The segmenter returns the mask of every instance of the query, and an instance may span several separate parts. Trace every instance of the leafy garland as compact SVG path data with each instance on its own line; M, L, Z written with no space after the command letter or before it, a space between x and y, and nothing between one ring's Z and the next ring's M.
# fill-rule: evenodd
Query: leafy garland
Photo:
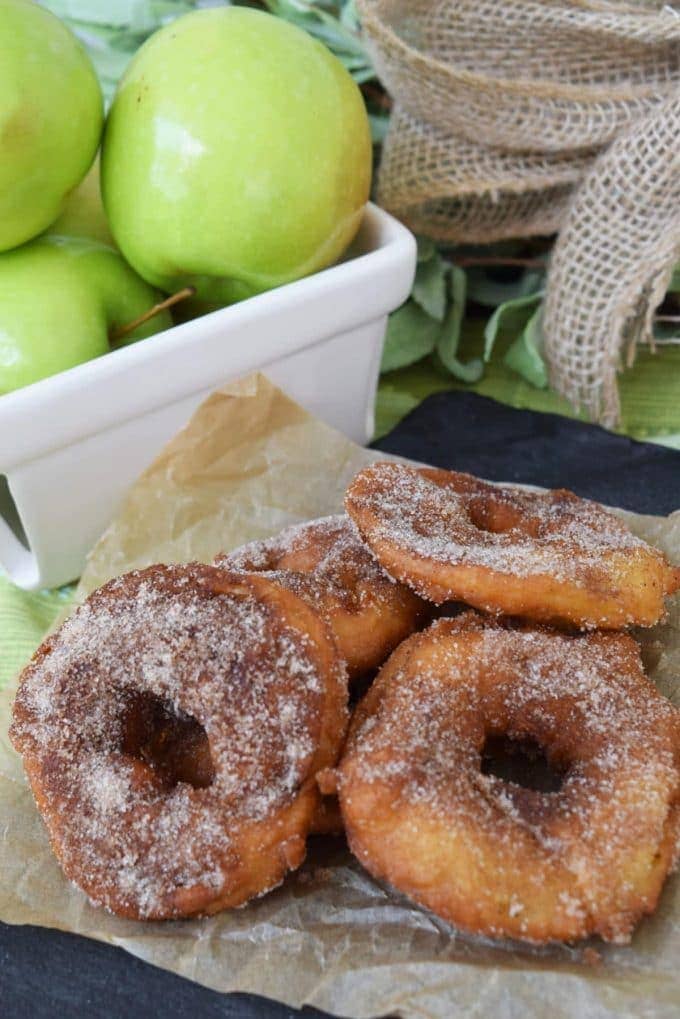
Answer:
M548 376L542 353L541 316L548 248L545 241L502 244L484 248L443 250L427 239L419 238L416 276L410 299L390 317L381 370L386 373L430 358L437 369L470 384L480 379L493 352L496 338L508 321L519 332L503 358L504 364L538 389L548 387ZM231 0L106 0L43 0L43 4L68 23L85 44L96 66L107 101L111 99L117 82L135 51L154 31L176 18L195 9L227 5ZM247 0L243 5L263 8L304 29L328 46L346 67L361 88L366 101L377 157L389 120L390 100L377 80L369 57L362 43L355 0ZM457 353L465 316L473 308L478 312L493 309L485 325L483 358L462 362ZM678 266L655 328L659 343L675 342L680 320L680 270Z

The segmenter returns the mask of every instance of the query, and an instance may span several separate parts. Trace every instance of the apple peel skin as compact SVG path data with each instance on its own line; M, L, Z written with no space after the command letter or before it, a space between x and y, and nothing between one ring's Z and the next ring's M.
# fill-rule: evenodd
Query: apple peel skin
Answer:
M82 45L59 19L39 5L25 0L0 0L0 37L3 41L0 70L0 251L8 250L24 243L45 230L58 216L65 198L80 182L93 162L100 140L103 123L103 99L96 73Z
M66 197L59 216L49 227L49 233L65 236L86 238L100 242L115 249L115 242L110 230L101 198L101 192L99 158L96 158L85 178Z
M152 36L136 55L119 85L106 125L102 158L103 198L113 235L128 260L144 279L170 293L190 284L196 288L198 300L220 305L233 302L312 273L336 261L357 232L369 194L371 173L370 129L361 93L344 67L326 48L302 30L268 14L243 7L220 7L189 13Z
M0 253L0 396L109 352L109 335L113 328L133 320L159 300L159 294L136 274L116 250L92 240L52 235L43 236L9 252ZM168 311L153 318L126 338L126 342L147 337L173 325Z

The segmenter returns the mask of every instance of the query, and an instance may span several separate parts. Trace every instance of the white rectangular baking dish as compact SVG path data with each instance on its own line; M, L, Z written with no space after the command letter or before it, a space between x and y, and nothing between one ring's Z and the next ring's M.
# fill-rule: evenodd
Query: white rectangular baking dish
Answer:
M370 204L355 243L345 259L329 269L187 323L0 398L0 562L14 582L28 590L61 585L79 576L86 554L112 518L127 487L185 422L203 399L222 384L259 369L304 407L362 444L372 433L374 400L387 315L408 297L415 269L416 247L411 233L382 210Z

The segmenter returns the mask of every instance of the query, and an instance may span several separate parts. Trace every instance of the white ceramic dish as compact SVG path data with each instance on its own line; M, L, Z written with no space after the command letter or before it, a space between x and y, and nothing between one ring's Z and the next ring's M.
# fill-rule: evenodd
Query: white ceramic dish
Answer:
M0 562L16 584L30 590L63 584L79 576L87 552L113 516L125 490L212 390L229 381L259 369L310 411L362 444L370 437L373 426L373 406L387 315L407 298L414 276L416 249L412 235L393 218L373 205L368 206L360 232L346 259L327 270L182 325L0 398Z

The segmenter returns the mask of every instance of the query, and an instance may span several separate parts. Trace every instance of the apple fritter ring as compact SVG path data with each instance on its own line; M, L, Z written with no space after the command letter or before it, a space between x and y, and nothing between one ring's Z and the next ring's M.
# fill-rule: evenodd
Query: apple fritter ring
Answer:
M310 830L310 835L342 835L344 828L339 803L335 795L323 796L312 819Z
M348 489L345 506L364 540L389 574L435 604L457 599L488 613L512 615L548 623L584 628L620 629L630 625L653 626L664 614L664 597L680 588L680 570L671 566L662 553L632 534L622 521L596 503L578 497L567 490L532 492L505 485L491 485L464 473L381 462L360 471Z
M270 539L250 543L216 560L216 564L239 570L269 573L325 614L335 635L340 653L347 664L349 678L353 679L379 666L394 648L431 614L429 607L407 587L392 580L379 565L361 540L349 518L344 515L336 515L289 527Z
M267 579L195 564L188 566L157 566L120 577L95 592L54 635L46 640L24 672L15 701L11 740L19 751L54 851L68 877L83 889L93 903L129 918L158 919L208 914L243 903L280 883L304 859L306 838L319 797L315 773L336 761L347 726L347 682L328 624L301 599Z
M677 859L680 840L680 715L643 674L637 643L628 635L602 632L576 634L499 622L468 612L455 619L440 620L402 644L390 658L355 713L336 781L350 848L369 871L460 928L490 936L541 942L578 939L595 934L616 942L628 941L637 920L655 908L665 877ZM557 782L549 792L500 777L481 766L490 742L505 739L516 749L528 743L544 756Z

